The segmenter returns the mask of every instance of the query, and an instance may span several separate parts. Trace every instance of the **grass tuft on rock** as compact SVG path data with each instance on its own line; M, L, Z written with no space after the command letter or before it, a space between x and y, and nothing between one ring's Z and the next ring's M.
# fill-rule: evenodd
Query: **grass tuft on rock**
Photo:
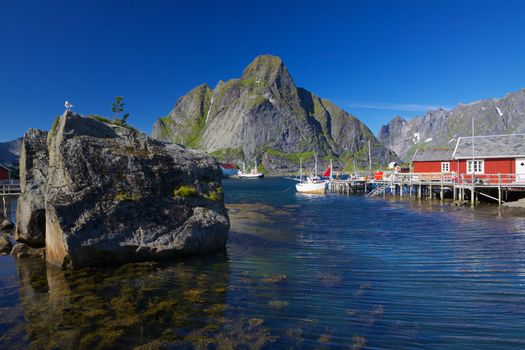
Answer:
M132 194L124 192L117 192L114 198L114 200L119 202L126 201L133 201L135 202L139 200L139 196L136 194Z
M181 185L180 187L174 190L174 196L178 197L182 197L186 198L191 197L196 197L198 196L198 192L195 187L187 185Z

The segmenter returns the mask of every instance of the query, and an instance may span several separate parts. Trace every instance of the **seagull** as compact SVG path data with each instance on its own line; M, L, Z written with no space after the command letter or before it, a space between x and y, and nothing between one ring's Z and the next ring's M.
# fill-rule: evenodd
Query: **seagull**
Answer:
M74 108L74 105L70 103L70 102L66 100L64 105L68 111L72 109L73 106Z

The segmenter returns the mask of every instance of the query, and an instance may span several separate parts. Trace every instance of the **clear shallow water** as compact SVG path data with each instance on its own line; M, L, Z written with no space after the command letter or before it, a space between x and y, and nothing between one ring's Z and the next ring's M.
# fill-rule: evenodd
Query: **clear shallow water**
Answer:
M77 348L118 347L219 348L223 347L262 348L429 349L525 349L525 216L516 211L500 211L497 207L455 208L424 201L399 201L368 199L361 196L306 196L296 194L289 180L269 178L262 180L225 180L224 187L232 225L226 253L165 264L130 264L113 268L62 272L31 259L16 261L10 257L0 257L0 348Z

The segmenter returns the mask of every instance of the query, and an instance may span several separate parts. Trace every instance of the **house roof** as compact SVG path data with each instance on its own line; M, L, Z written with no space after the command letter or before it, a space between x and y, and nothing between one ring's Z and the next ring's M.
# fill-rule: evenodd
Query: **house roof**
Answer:
M485 136L465 137L461 137L459 138L453 155L454 159L487 158L502 158L525 157L525 134L509 134L505 135L495 135ZM474 151L473 148L473 141L474 143Z
M235 164L229 163L221 163L220 166L225 169L237 169L237 166Z
M412 158L412 162L417 161L442 161L451 160L454 149L448 148L429 148L427 149L418 149Z

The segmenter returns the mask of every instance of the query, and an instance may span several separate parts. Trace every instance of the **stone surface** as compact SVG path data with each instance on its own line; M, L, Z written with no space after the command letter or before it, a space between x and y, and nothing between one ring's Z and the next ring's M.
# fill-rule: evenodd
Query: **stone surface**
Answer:
M33 247L43 247L45 243L45 187L47 176L48 167L47 132L34 129L30 129L25 135L22 143L20 165L20 178L21 194L18 200L17 206L15 240L25 243Z
M166 118L161 118L154 124L152 136L158 139L187 145L189 147L203 149L221 160L238 163L245 161L251 164L257 159L269 172L283 172L290 168L298 169L298 161L292 157L283 157L277 161L272 157L264 157L281 153L295 156L310 151L309 160L314 152L319 153L319 159L334 157L356 158L358 165L365 166L368 162L367 143L362 141L371 139L373 163L385 163L398 159L379 143L367 127L356 118L327 100L323 99L304 89L298 88L280 58L268 55L263 55L256 58L244 71L241 78L219 83L213 90L207 85L200 85L178 100L175 106ZM304 154L303 161L308 160Z
M45 255L45 248L33 248L23 243L17 243L12 249L10 254L18 258L28 257L32 256L39 257L44 257Z
M3 218L0 224L0 231L12 230L14 228L14 224L8 219L7 218Z
M405 161L409 161L418 147L431 148L442 147L453 148L458 137L472 136L472 119L474 119L475 135L491 135L525 133L525 89L511 93L500 99L487 99L468 104L461 104L451 110L439 109L431 111L422 116L408 121L400 117L395 117L386 125L382 127L377 138L387 147L393 151Z
M523 198L516 201L508 202L502 204L503 206L513 208L520 208L525 209L525 198Z
M0 254L5 254L10 252L13 246L7 235L8 234L0 234Z
M204 153L189 150L182 147L157 141L129 128L113 125L67 112L60 119L48 137L49 164L45 194L45 208L46 224L45 247L47 261L58 266L75 268L81 266L102 264L108 262L124 262L167 258L224 249L228 235L229 221L222 197L221 172L215 160Z

